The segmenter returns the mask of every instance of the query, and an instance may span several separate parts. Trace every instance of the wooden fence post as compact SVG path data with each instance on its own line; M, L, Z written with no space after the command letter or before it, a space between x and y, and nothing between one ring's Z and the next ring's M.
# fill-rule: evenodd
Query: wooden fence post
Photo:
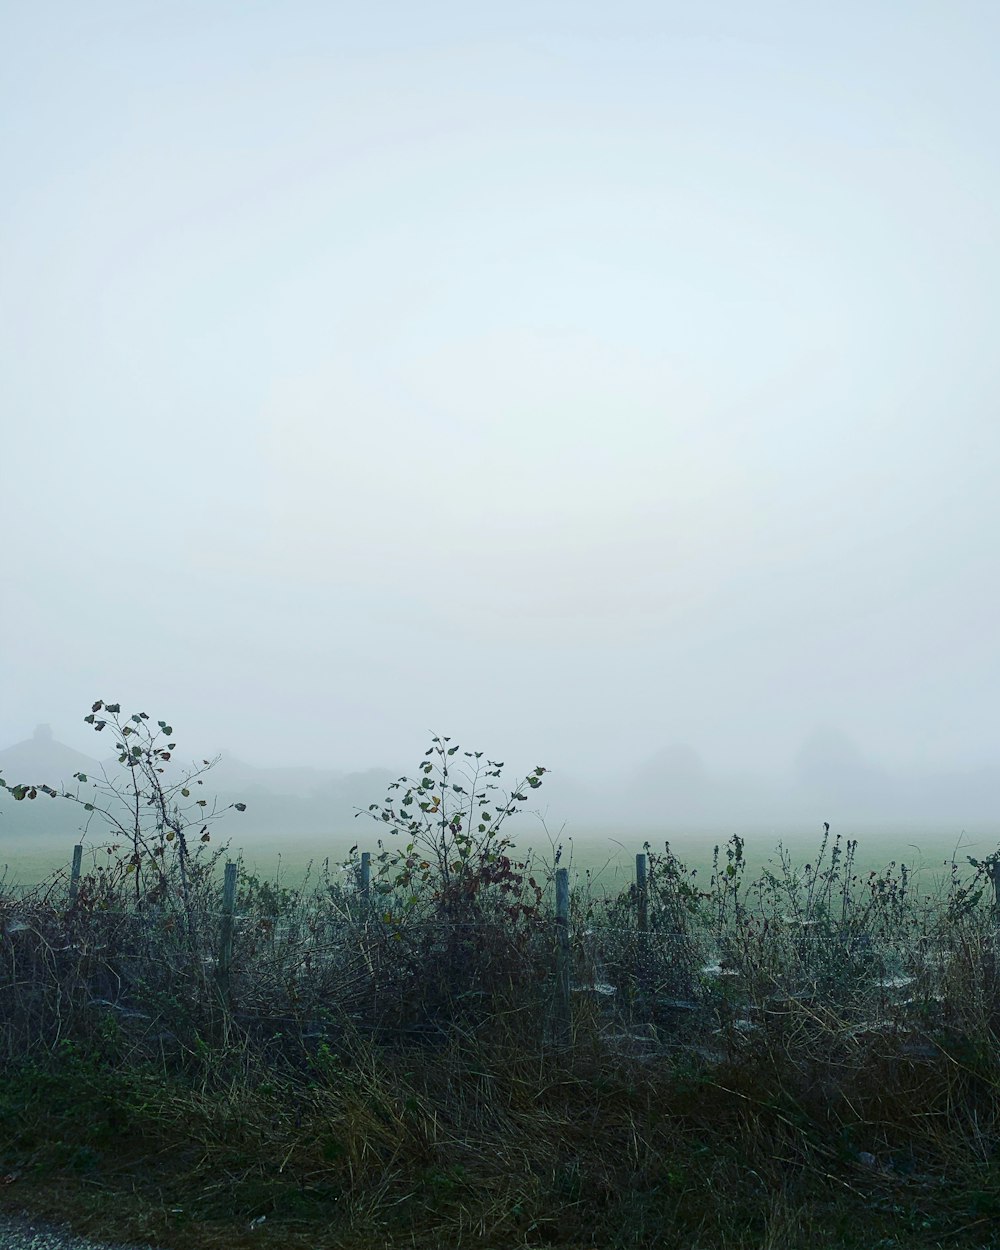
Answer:
M638 936L636 953L637 957L636 965L637 983L643 1001L647 999L652 983L650 963L649 928L649 901L647 859L646 853L637 853L635 859L637 918L637 926Z
M993 891L992 911L993 924L1000 927L1000 853L994 853L983 863Z
M73 853L68 896L70 907L74 906L78 894L81 872L83 847L80 843L73 846Z
M647 858L646 853L640 853L635 856L637 903L637 928L642 933L647 933L649 924L648 901Z
M556 936L555 1038L559 1045L569 1045L572 1039L570 985L569 882L568 869L558 868L555 875L555 916Z
M234 917L237 877L237 865L233 862L227 862L225 868L219 953L216 973L218 986L223 998L228 1002L230 994L230 980L233 949Z

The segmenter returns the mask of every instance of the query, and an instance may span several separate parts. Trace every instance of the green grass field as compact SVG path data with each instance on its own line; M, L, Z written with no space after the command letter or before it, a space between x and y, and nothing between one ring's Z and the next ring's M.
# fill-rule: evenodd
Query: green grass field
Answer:
M647 841L654 851L662 850L666 840L680 858L703 874L710 871L714 846L723 844L736 831L746 838L746 861L754 871L774 861L779 843L788 849L795 864L806 864L818 851L822 832L793 829L725 829L676 833L666 838L661 830L637 829L617 834L584 830L573 833L567 829L556 842L528 823L515 837L516 849L522 856L531 853L533 864L544 872L552 869L557 845L562 844L561 866L568 866L575 877L590 875L590 883L597 891L614 893L633 880L635 857ZM1000 837L987 828L965 830L936 827L865 827L842 832L858 841L857 868L864 873L901 861L927 881L937 879L952 856L962 865L969 854L980 857L998 849ZM290 885L299 885L310 869L328 860L332 866L345 860L352 845L377 854L379 829L360 820L354 825L325 837L243 837L221 826L212 840L219 846L228 843L233 857L240 857L249 872ZM73 835L34 835L28 836L0 835L0 872L14 886L32 886L67 869L72 857ZM101 861L104 838L92 830L85 840L85 863Z

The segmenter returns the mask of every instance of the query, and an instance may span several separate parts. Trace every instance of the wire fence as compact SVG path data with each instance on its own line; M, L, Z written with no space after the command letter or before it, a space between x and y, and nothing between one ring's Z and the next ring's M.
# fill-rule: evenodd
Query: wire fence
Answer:
M315 1045L348 1028L389 1037L443 1037L450 1028L489 1019L500 996L535 1021L551 1044L570 1046L583 1029L632 1054L652 1055L677 1045L731 1048L756 1044L819 1022L846 1046L892 1036L918 1048L973 995L1000 997L996 929L972 909L942 925L920 909L898 910L896 929L869 909L862 924L792 918L780 923L737 908L712 919L666 906L651 884L645 855L637 857L636 886L603 910L589 898L573 898L567 869L556 869L548 907L517 924L505 924L494 914L429 915L390 907L372 891L368 859L357 882L308 897L240 894L235 864L227 864L221 891L215 874L193 880L182 907L174 895L151 902L130 896L127 876L111 889L83 871L78 847L68 876L40 896L0 898L0 1002L8 1048L33 1040L49 1046L108 1021L148 1045L182 1048L207 1029L236 1028L265 1041ZM974 956L976 976L963 976Z

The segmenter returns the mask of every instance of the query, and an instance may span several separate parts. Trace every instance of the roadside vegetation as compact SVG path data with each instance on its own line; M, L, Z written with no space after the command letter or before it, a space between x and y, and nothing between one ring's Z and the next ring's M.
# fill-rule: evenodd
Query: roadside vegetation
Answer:
M177 773L172 727L99 701L87 719L119 748L117 776L77 776L71 789L6 778L12 802L74 802L88 831L81 871L0 895L0 1204L67 1216L88 1232L149 1241L172 1250L261 1246L348 1250L378 1247L556 1247L571 1250L994 1246L1000 1210L998 859L950 863L934 881L898 865L860 873L855 846L826 829L808 864L779 851L771 868L749 872L739 837L718 849L710 872L689 870L668 847L645 849L646 882L610 896L575 878L565 926L553 919L560 847L538 859L516 848L514 819L546 777L541 765L507 786L503 764L435 737L417 770L359 817L358 845L345 863L322 862L292 887L235 866L224 893L224 849L207 787L209 763Z

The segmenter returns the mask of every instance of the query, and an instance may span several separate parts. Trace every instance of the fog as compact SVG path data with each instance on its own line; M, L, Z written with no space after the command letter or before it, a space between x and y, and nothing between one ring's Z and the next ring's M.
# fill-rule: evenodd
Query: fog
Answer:
M278 829L323 821L420 759L433 731L522 769L552 768L545 804L554 824L927 819L951 827L990 817L1000 771L996 629L1000 364L993 341L1000 311L999 9L982 3L512 3L115 3L6 5L0 13L0 266L3 578L0 582L0 748L29 739L40 722L71 749L104 758L81 718L99 697L173 721L183 758L223 753L219 785L301 796L302 807L257 804ZM304 773L261 776L264 769L325 769L313 787Z
M914 851L935 861L959 844L983 848L996 842L995 806L1000 767L953 771L917 769L890 771L864 755L843 735L830 731L813 735L785 769L766 774L711 771L693 748L679 744L655 753L629 770L594 776L557 772L546 776L505 829L519 847L539 849L562 841L584 848L589 860L614 844L634 853L646 839L659 846L665 839L704 849L737 833L748 839L754 855L773 853L778 842L815 850L825 822L841 837L860 839L868 856L885 859ZM223 821L217 835L235 847L302 850L305 845L318 855L341 855L352 842L371 847L387 829L377 821L382 800L396 807L391 789L401 771L378 766L360 770L304 767L260 767L224 752L211 761L176 759L168 769L173 779L183 770L201 776L210 822L216 807ZM108 803L108 780L122 794L129 794L129 773L113 754L77 752L52 738L50 726L41 725L29 739L0 750L0 774L9 783L45 784L93 799L91 783ZM70 836L84 830L91 846L115 835L112 825L72 804L39 795L35 802L4 803L0 841L16 851L41 835L62 854ZM503 787L511 793L518 789L519 775L510 767ZM110 804L130 827L131 813ZM421 777L415 761L408 761L410 777ZM74 782L77 771L88 776L86 787ZM246 809L238 817L227 807L235 803Z

